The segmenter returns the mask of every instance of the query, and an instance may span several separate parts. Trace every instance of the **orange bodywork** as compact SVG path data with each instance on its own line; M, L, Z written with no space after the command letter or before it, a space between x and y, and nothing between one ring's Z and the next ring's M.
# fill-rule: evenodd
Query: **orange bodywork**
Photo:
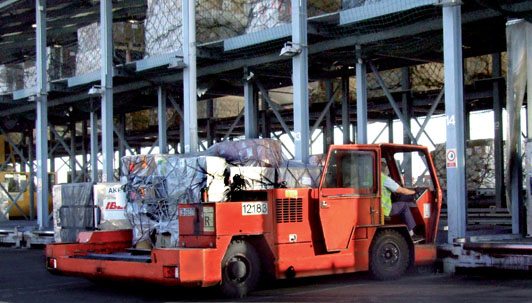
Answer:
M337 189L325 188L274 189L254 192L256 197L264 197L264 200L179 205L179 248L152 249L148 257L138 261L107 258L108 254L126 253L131 245L132 231L104 231L79 233L77 244L47 244L46 251L48 269L52 271L91 278L100 278L126 280L140 280L169 285L198 286L211 286L221 282L221 264L227 248L233 239L247 239L254 244L263 262L270 266L269 270L278 278L297 277L364 271L369 269L369 253L373 238L379 229L390 228L396 229L405 234L407 228L402 224L390 223L385 225L381 219L379 177L372 188L366 193L354 193L348 188ZM441 201L441 191L435 177L436 190L428 192L417 201L417 208L411 208L418 225L422 225L427 243L420 245L408 244L414 249L412 256L415 264L429 264L436 260L435 240ZM347 145L331 149L359 149L375 153L375 158L379 159L383 151L393 150L394 145ZM375 161L374 170L379 171L381 161ZM420 150L419 146L401 146L399 147ZM430 203L432 207L423 207L424 203ZM432 214L424 214L423 210L430 210ZM435 176L434 169L431 163L431 173Z

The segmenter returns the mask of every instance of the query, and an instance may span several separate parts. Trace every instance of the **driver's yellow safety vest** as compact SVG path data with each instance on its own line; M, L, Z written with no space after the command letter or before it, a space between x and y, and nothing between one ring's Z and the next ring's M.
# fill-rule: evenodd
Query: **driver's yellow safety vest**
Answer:
M391 196L392 192L384 186L385 179L389 177L382 173L381 174L381 203L382 211L384 216L389 216L390 213L392 208L392 201Z

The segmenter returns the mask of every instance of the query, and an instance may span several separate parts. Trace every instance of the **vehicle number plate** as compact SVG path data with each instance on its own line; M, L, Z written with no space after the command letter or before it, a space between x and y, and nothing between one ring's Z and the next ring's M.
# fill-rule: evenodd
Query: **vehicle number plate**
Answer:
M242 203L242 215L267 215L268 213L268 203L266 202L249 202L247 203Z

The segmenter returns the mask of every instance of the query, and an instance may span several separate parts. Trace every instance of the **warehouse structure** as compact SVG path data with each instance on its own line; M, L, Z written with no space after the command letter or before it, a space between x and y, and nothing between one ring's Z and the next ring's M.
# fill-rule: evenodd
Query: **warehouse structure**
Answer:
M502 110L505 106L507 47L505 32L509 19L517 18L531 19L531 1L490 1L420 0L333 0L329 1L269 0L142 0L126 1L2 0L0 4L0 117L0 131L7 143L9 154L0 171L5 170L11 158L16 170L29 172L38 181L25 183L29 190L37 192L37 219L40 230L49 226L48 198L50 185L48 174L55 171L55 158L69 157L70 181L106 182L119 179L117 157L144 152L187 153L204 149L216 142L242 137L251 138L287 137L294 144L285 146L286 153L303 162L308 161L311 146L317 137L323 138L324 148L333 143L368 143L367 124L376 121L387 122L389 138L393 142L393 120L400 120L404 128L404 143L416 144L422 136L431 137L424 130L432 115L445 113L447 120L445 151L454 153L453 165L444 167L446 178L449 241L466 236L466 146L470 111L494 110L494 206L500 210L504 205ZM519 153L513 152L507 185L512 217L512 233L525 233L524 213ZM520 149L519 108L515 111L512 93L505 107L514 117L507 148ZM334 128L342 130L344 142L334 142ZM418 124L420 131L413 134L412 122ZM30 207L29 219L35 215ZM425 116L423 125L417 120Z

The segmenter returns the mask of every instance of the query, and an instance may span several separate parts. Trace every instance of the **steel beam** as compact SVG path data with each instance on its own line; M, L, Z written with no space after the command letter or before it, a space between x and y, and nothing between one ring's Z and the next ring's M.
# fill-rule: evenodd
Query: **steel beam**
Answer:
M350 108L349 101L350 103L349 96L349 76L343 76L341 80L342 82L342 117L343 139L343 144L350 144L350 119L349 106Z
M245 80L244 87L244 106L245 112L244 116L245 132L245 138L247 139L258 138L258 101L257 99L258 95L253 81L250 80ZM249 77L250 72L246 68L244 71L244 77Z
M379 85L382 89L386 96L390 104L394 110L399 119L402 123L403 127L403 130L408 136L412 141L413 144L417 144L417 143L409 127L408 128L409 123L408 121L401 112L400 109L381 76L380 75L377 69L372 61L369 61L369 65L373 72Z
M331 107L334 102L334 97L338 91L338 88L336 88L329 98L325 107L321 112L319 116L312 127L310 131L310 134L313 134L317 129L319 125L325 117L326 115L329 111Z
M100 0L101 48L102 53L101 58L101 76L102 98L101 103L102 129L101 133L102 139L103 169L102 174L102 182L112 182L114 178L114 163L113 114L113 51L112 28L112 0Z
M48 193L49 189L48 180L48 147L47 143L48 125L47 74L46 60L47 56L46 49L46 0L36 0L36 51L37 89L37 94L36 98L37 106L36 133L36 149L37 171L37 219L38 225L41 230L47 228L49 224L48 216L49 212L48 205Z
M463 137L464 132L463 89L462 48L461 17L461 9L460 5L447 5L442 7L443 13L444 64L445 84L445 111L447 119L447 126L446 131L447 135L446 152L447 158L451 159L447 164L447 194L448 216L448 242L451 243L458 238L462 238L466 236L466 195L465 168L465 145Z
M165 154L168 153L167 130L167 96L165 88L159 85L158 90L158 133L159 153Z
M243 109L242 109L235 119L234 121L227 132L224 136L222 140L222 141L226 141L229 137L236 126L237 125L244 114L245 110Z
M261 93L263 100L265 100L268 104L272 110L278 121L281 125L286 133L295 144L295 140L288 126L282 117L280 113L277 108L278 106L276 103L271 100L268 93L261 83L258 80L256 83Z
M439 94L435 101L432 105L428 112L422 125L416 136L416 141L420 141L419 140L423 132L425 132L425 129L429 122L437 107L441 101L444 94L445 89L442 89Z
M198 136L197 113L197 84L196 79L197 75L196 62L196 36L195 13L195 0L182 0L183 47L184 63L186 66L183 71L184 99L184 135L185 153L193 153L198 151Z
M292 43L300 48L300 53L296 55L292 58L294 102L293 100L294 112L294 131L295 159L304 163L308 163L309 157L309 112L308 89L308 56L307 33L307 0L291 0L292 7Z
M356 144L368 144L367 131L367 126L368 122L367 113L367 84L366 65L361 58L359 58L356 65L356 81L357 103L357 139ZM356 49L360 49L358 45Z
M498 209L502 208L504 199L504 175L503 142L503 119L502 106L505 94L502 88L502 82L499 80L493 82L493 100L494 122L494 146L495 176L495 204ZM501 54L497 53L492 55L492 74L493 78L498 78L502 76L502 69Z

